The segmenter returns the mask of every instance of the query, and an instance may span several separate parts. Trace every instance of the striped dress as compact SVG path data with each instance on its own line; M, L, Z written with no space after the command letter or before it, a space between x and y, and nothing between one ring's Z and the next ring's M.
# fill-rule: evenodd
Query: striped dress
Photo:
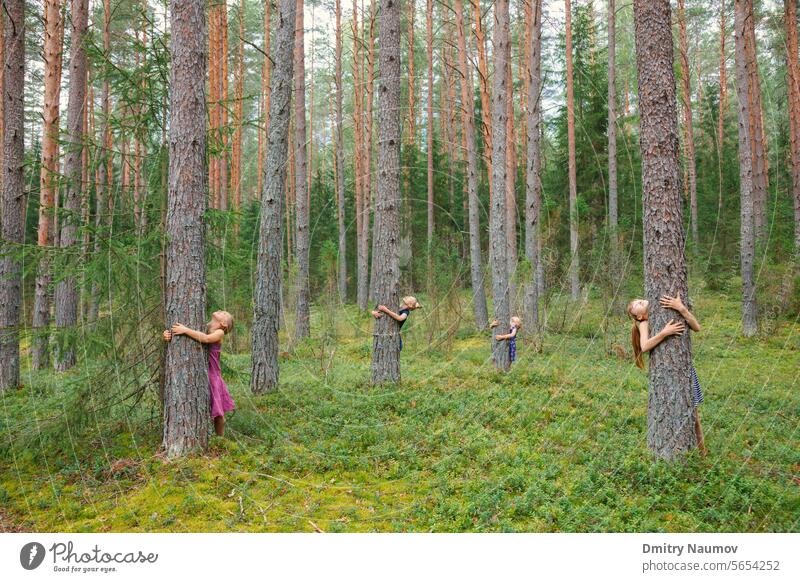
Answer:
M693 403L695 408L701 404L704 400L703 394L695 368L692 365L691 370L692 394Z

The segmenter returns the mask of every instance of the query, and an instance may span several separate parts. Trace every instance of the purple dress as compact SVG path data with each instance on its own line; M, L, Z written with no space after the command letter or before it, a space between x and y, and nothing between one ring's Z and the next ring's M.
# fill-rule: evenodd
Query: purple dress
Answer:
M220 364L221 342L210 344L208 350L208 368L211 417L214 418L221 416L235 408L234 403L222 378Z

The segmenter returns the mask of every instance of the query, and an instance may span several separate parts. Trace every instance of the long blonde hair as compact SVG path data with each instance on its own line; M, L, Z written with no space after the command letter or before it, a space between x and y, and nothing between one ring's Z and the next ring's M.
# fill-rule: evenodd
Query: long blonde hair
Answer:
M627 307L627 313L633 321L633 325L631 331L631 339L635 364L641 369L644 369L644 364L643 355L641 347L641 333L639 328L639 324L642 320L635 317L632 311L633 303L637 300L632 300Z
M212 317L216 316L220 323L221 328L226 335L232 330L233 326L233 318L231 314L226 311L220 310L213 313Z

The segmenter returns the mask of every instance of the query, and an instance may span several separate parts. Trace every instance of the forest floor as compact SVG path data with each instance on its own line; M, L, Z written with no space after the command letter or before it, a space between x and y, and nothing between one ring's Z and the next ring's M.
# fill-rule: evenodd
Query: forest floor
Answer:
M78 437L66 427L57 439L22 438L60 413L62 385L52 374L30 375L26 387L0 396L0 426L7 438L0 445L0 500L3 528L42 531L537 531L797 531L800 518L800 389L800 324L796 319L778 321L773 332L747 341L739 336L740 305L734 297L701 292L693 298L704 331L694 335L695 364L706 396L701 409L709 453L706 459L694 453L677 463L654 462L646 447L647 379L621 352L628 351L629 324L620 318L604 334L599 300L593 299L585 309L550 310L551 329L538 352L526 338L519 341L518 360L509 375L496 374L488 360L488 336L467 329L467 324L431 348L428 341L430 309L414 313L404 330L403 383L379 388L369 386L371 335L369 318L348 307L335 309L337 322L314 312L314 338L283 353L279 390L257 398L249 393L249 355L223 353L223 370L238 409L228 419L226 437L213 437L207 455L169 462L157 454L160 437L156 398L112 415L98 415Z

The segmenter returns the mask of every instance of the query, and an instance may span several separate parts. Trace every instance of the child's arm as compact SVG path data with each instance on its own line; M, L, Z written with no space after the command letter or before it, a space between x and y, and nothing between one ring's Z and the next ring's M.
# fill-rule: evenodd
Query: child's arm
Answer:
M378 306L378 311L385 313L397 321L401 322L407 319L408 315L404 314L401 315L394 312L382 304Z
M517 336L517 328L512 328L512 330L510 333L497 335L495 336L498 341L502 340L511 339Z
M218 343L224 338L224 331L221 329L216 330L210 334L208 334L195 330L189 328L179 323L175 323L172 327L172 336L184 334L197 341L204 344Z
M169 330L165 330L162 335L164 341L167 342L171 341L172 337L172 332Z
M663 295L659 301L662 307L675 310L683 316L692 331L698 332L702 329L696 317L683 304L680 297L671 297L667 295Z
M666 326L658 333L652 337L649 337L649 324L647 319L639 323L640 339L640 344L642 352L648 352L658 345L669 336L682 334L685 328L683 323L670 320Z

